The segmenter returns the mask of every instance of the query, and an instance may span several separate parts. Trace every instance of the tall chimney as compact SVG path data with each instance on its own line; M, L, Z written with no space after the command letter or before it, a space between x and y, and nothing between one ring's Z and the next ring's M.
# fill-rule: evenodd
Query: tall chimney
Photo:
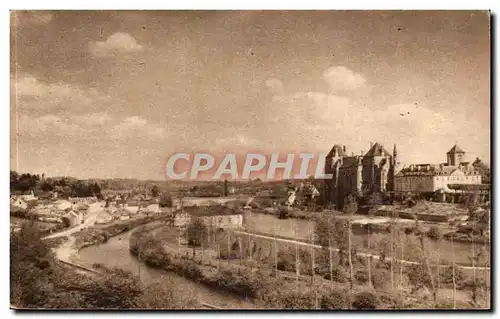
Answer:
M370 142L370 150L373 146L373 142Z
M343 152L346 153L346 147L347 146L343 145Z

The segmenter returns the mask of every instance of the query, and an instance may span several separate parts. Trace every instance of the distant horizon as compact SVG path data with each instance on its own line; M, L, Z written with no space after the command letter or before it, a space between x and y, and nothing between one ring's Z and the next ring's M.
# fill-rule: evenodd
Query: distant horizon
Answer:
M17 173L21 174L30 173L28 174L40 175L45 174L45 178L51 178L55 179L60 178L73 178L81 180L134 180L146 182L157 182L162 183L162 182L185 183L194 183L198 181L203 182L222 182L226 179L223 178L215 180L200 174L200 178L195 180L183 179L177 180L164 178L164 179L139 178L131 177L79 177L72 175L53 176L42 172L16 171ZM237 179L225 178L231 182L250 182L259 179L263 182L270 182L292 180L303 180L308 178L314 174L308 174L308 177L304 178L293 178L293 173L291 178L285 179L273 179L267 180L265 171L263 173L252 175L250 179ZM444 163L445 165L447 160L435 163L430 162L410 163L401 163L401 168L411 166L409 165L428 164L435 165ZM465 162L473 163L477 158L472 159L465 156ZM311 166L316 165L317 159L315 158L311 160ZM485 164L491 168L490 163L491 162L479 159ZM280 153L280 161L284 161L283 155L287 153ZM216 162L213 170L220 164L220 158ZM295 166L298 167L298 159L296 159ZM241 166L243 162L239 161L239 165ZM354 156L359 156L360 154L354 154ZM11 167L11 170L15 171L16 170ZM278 172L283 170L278 168ZM321 181L321 178L317 179ZM347 156L352 156L348 154ZM366 154L366 152L362 155Z

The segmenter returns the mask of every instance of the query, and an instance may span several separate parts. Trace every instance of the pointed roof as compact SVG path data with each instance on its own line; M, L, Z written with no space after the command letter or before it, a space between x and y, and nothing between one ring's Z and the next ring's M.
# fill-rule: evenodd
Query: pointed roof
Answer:
M447 152L447 154L460 153L466 153L456 144L450 149L451 150Z
M341 145L337 144L335 144L332 148L330 152L328 153L327 157L333 157L335 153L335 150L337 150L338 155L341 156L346 156L345 152L343 151L343 147Z
M372 157L375 156L391 156L391 154L385 150L381 144L377 143L375 143L365 155L366 156Z

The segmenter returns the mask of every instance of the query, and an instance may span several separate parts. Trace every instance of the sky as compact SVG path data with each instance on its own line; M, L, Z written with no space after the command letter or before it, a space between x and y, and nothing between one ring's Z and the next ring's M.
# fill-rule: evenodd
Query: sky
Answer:
M371 142L378 142L391 152L396 143L400 162L405 164L446 162L446 152L456 143L466 152L466 159L472 161L477 157L490 163L490 27L488 12L451 11L155 11L15 11L11 13L11 168L23 172L82 178L115 178L164 179L166 158L177 152L207 152L221 156L227 152L241 154L252 151L267 153L290 152L327 153L334 144L346 145L348 154L367 153Z

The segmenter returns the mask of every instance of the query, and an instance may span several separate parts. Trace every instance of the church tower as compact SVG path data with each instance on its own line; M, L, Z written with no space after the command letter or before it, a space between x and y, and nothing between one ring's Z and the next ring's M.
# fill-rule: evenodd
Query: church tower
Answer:
M396 144L394 144L392 157L391 162L388 179L388 185L387 190L390 191L394 191L395 185L395 176L397 173L398 160L398 156Z
M450 166L457 166L461 164L464 161L465 157L465 153L456 143L447 153L447 164Z
M393 151L393 166L395 167L397 163L397 149L396 144L394 144Z

